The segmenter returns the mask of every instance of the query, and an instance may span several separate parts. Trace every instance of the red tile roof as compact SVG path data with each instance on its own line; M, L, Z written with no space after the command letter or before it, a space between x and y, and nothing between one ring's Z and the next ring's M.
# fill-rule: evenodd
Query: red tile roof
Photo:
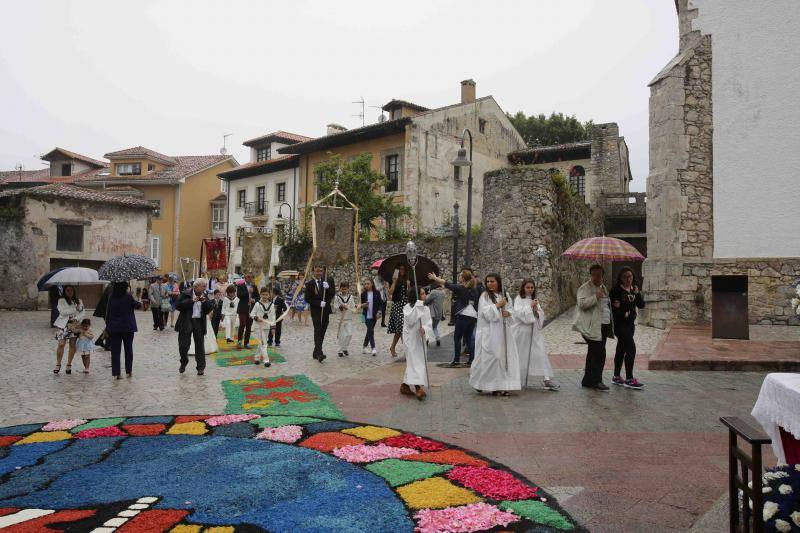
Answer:
M0 184L9 183L45 182L51 181L49 175L51 169L47 168L34 170L24 170L0 171Z
M244 146L251 146L265 142L269 140L279 141L283 141L289 144L303 142L313 139L309 137L279 130L269 134L248 140L243 143Z
M141 200L127 196L123 196L105 193L98 191L66 184L49 184L45 185L23 189L12 190L0 192L0 198L16 196L25 196L46 199L54 198L71 199L86 202L121 205L127 207L153 209L154 205L145 200Z
M134 147L107 153L103 156L109 159L116 159L141 156L159 162L169 165L173 165L177 163L175 159L171 157L141 146Z
M225 155L202 155L198 156L175 156L170 158L175 162L174 165L167 167L162 170L141 175L123 176L93 176L82 181L113 183L115 181L144 183L151 182L174 184L190 176L221 163L229 160L235 162L231 156Z
M47 153L41 156L41 160L50 161L57 158L53 156L58 153L63 154L66 158L79 160L99 168L106 167L109 165L104 162L73 152L57 147Z
M268 173L295 167L299 165L299 155L281 155L271 159L255 162L246 163L220 173L217 175L223 179L230 179L251 176Z

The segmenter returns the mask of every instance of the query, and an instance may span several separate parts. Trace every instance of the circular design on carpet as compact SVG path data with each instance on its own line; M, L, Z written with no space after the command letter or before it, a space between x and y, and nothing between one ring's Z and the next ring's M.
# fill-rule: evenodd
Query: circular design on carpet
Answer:
M544 491L504 467L467 450L396 429L346 421L300 416L265 416L254 414L155 416L65 420L0 428L0 527L5 531L92 531L130 533L146 531L195 532L288 531L549 531L582 530Z

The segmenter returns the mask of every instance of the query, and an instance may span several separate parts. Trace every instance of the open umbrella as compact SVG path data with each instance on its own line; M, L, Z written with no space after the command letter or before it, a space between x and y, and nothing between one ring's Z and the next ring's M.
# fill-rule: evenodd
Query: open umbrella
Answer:
M68 267L62 267L51 271L39 278L37 282L37 289L40 291L45 291L49 288L45 284L52 276Z
M99 279L97 271L89 268L79 267L67 267L52 275L44 284L46 287L58 285L88 285L105 284L108 282Z
M277 276L279 278L288 278L292 276L298 276L299 274L300 273L296 270L285 270L280 272L279 272Z
M561 255L570 259L583 260L602 262L625 261L642 261L646 258L628 242L615 238L602 236L584 239L573 244L564 252Z
M99 279L115 282L122 282L149 277L158 267L151 258L142 255L134 254L125 254L125 255L112 258L104 263L99 270Z
M406 254L397 254L389 257L383 260L378 273L381 278L387 282L392 280L394 271L402 265L406 267L409 278L413 280L411 269ZM432 260L422 256L417 256L417 262L415 268L417 283L428 285L428 274L433 273L438 276L440 271L439 267Z
M370 265L370 269L379 269L381 265L385 260L386 259L379 259L375 261Z

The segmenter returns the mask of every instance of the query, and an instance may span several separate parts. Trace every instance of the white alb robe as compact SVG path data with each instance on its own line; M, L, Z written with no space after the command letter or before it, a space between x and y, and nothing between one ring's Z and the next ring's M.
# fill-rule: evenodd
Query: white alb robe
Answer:
M514 317L512 328L519 356L521 379L524 385L527 376L540 376L547 380L553 376L553 371L549 361L547 349L542 330L545 318L541 304L538 309L538 317L535 316L531 308L532 299L524 297L518 297L514 303Z
M349 294L343 296L337 293L333 303L332 312L337 315L337 339L340 352L347 351L353 336L354 330L353 320L356 310L355 298ZM344 311L340 310L341 305L347 308Z
M510 303L504 308L512 315L505 319L505 328L501 311L490 299L488 293L484 291L479 300L478 315L475 344L475 357L471 366L469 383L473 388L487 392L517 390L521 389L519 356L512 332L511 325L513 321L513 309Z
M218 350L218 345L211 322L210 315L206 317L206 333L204 337L204 350L206 355L217 352ZM192 337L188 353L193 355L196 354L193 338Z
M411 387L417 385L428 387L425 356L425 340L433 338L432 320L429 308L425 306L423 300L418 300L413 307L407 303L403 309L404 319L402 337L405 348L406 366L403 382ZM421 327L425 333L424 339L420 332Z
M237 315L237 311L239 300L237 296L231 299L226 295L223 299L222 316L226 339L233 339L233 334L236 328Z
M275 307L273 301L269 300L265 302L260 300L255 303L250 315L253 320L253 328L258 332L259 338L259 350L254 356L254 360L258 361L260 357L263 362L269 362L268 347L268 336L270 328L274 326L276 322L276 316Z

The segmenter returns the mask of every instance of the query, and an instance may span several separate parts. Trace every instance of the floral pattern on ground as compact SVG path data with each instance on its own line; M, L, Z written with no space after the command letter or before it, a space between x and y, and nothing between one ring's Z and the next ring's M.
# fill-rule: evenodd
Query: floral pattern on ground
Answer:
M421 532L526 531L583 530L542 491L500 465L445 443L389 428L293 414L256 416L244 412L219 415L155 416L88 420L64 430L75 421L0 428L0 517L11 517L20 531L47 530L50 523L60 530L88 531L101 527L116 527L118 533L136 533L142 531L233 533L240 530L281 532L311 530ZM268 382L240 380L252 390L282 391L297 384L296 377L281 377Z
M342 419L343 415L331 400L328 394L304 375L261 377L222 381L223 391L228 401L226 413L245 413L249 414L305 416L330 419Z

